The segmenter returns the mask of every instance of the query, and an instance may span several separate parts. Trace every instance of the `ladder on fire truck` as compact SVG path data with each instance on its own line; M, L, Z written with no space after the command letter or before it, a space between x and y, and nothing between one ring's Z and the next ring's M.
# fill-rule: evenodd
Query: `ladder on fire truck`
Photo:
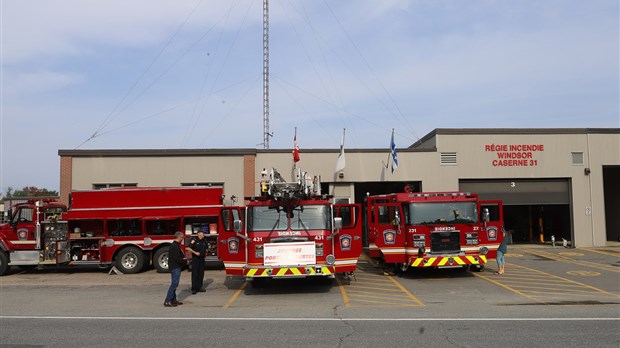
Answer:
M274 167L268 174L264 168L261 174L263 179L260 181L261 191L261 197L285 202L292 200L303 200L321 196L321 191L320 176L309 177L307 172L302 172L301 169L297 169L295 182L287 182Z

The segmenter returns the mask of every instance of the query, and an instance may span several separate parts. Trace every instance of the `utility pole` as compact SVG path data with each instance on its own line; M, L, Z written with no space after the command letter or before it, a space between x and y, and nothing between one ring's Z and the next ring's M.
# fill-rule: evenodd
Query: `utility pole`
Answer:
M263 145L264 149L269 149L269 138L271 135L269 132L269 7L268 0L263 0Z

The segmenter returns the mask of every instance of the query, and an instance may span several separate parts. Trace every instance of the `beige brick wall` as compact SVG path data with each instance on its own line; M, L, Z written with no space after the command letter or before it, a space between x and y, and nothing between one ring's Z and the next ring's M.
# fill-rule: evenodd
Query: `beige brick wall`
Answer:
M72 166L72 157L62 156L60 162L60 198L60 202L68 206L69 200L69 195L72 190L72 173L73 175Z
M255 167L256 157L253 155L245 155L244 158L244 197L250 197L255 195L255 184L256 179L255 174ZM240 199L238 202L241 202L241 196Z

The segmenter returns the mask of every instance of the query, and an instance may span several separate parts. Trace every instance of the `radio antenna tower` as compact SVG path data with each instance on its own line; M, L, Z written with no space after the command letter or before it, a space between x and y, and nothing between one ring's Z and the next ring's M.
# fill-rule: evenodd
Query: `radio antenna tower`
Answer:
M269 137L273 136L269 133L269 7L268 0L263 0L263 145L264 149L269 149Z

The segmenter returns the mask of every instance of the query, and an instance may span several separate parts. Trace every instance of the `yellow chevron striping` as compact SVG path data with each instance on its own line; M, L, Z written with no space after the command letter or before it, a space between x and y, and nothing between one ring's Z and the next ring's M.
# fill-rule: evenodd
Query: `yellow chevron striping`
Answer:
M294 275L302 275L302 272L297 268L292 268L290 269Z
M448 262L449 258L447 257L442 257L444 258L440 258L440 262L436 265L439 266L443 266Z
M254 276L255 272L256 274L257 269L250 269L247 274L247 276L252 277L250 276Z
M465 265L467 263L460 257L455 257L454 259L457 264L461 265Z

